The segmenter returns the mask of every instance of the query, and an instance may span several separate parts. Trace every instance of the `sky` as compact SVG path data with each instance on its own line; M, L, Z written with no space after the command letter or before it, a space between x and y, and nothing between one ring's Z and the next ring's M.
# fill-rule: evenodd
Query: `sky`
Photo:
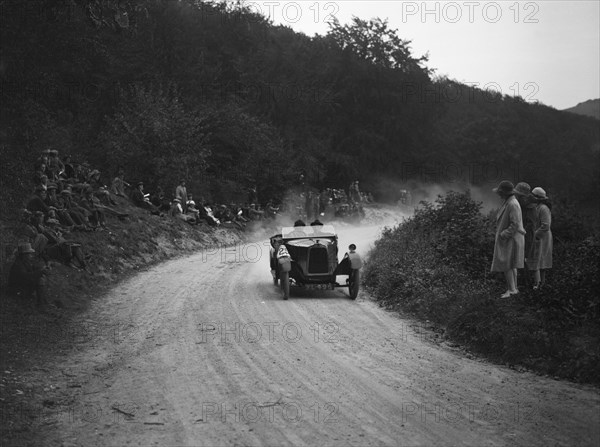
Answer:
M404 40L410 40L413 56L429 55L428 68L435 68L435 75L445 76L477 87L501 92L508 95L519 95L529 102L539 102L560 109L568 108L586 100L600 98L600 1L454 1L381 1L377 0L325 1L306 0L292 1L246 0L245 4L269 17L276 24L286 25L309 36L326 33L332 16L336 16L342 24L349 23L353 15L363 19L378 17L388 19L390 27L398 30L398 35Z

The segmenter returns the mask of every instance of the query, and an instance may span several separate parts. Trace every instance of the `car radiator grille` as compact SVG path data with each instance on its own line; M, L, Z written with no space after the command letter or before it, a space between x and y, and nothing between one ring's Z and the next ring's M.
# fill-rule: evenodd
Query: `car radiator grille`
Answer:
M317 246L309 249L308 256L308 274L327 274L329 270L328 252L326 248L327 247Z

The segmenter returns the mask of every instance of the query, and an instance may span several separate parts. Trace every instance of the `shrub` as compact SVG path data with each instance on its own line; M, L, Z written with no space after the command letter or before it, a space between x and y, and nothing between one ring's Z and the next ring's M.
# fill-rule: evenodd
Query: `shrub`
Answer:
M418 317L432 321L445 328L447 335L495 359L511 363L518 363L549 373L584 381L598 381L600 366L600 355L597 349L600 333L593 325L599 315L599 299L596 292L600 285L599 263L600 259L600 242L597 236L564 237L565 242L557 243L555 251L555 266L548 278L549 284L539 291L525 291L515 299L502 300L491 298L501 290L498 283L503 281L502 275L489 275L494 240L493 215L483 216L480 212L480 204L473 201L468 193L449 192L446 196L439 196L434 204L422 202L413 217L394 228L387 228L375 245L364 275L366 286L380 302L388 308L405 310ZM577 215L571 214L570 220L577 221Z

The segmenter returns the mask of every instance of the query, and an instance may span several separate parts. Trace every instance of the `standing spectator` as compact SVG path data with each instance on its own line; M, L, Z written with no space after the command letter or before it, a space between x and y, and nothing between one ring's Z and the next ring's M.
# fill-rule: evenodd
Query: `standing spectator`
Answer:
M307 191L305 195L305 205L304 209L306 217L306 218L310 220L313 216L313 209L312 205L313 201L312 194L314 194L310 191Z
M179 199L184 212L186 212L187 208L186 203L188 199L188 196L186 187L186 183L184 179L182 179L176 189L175 194L175 198Z
M255 184L249 188L248 191L248 202L251 203L256 203L258 202L257 185Z
M518 294L517 283L517 269L524 267L524 239L525 231L523 227L521 208L517 200L514 196L514 185L509 181L502 181L494 191L503 199L503 203L497 214L497 225L493 258L491 269L492 272L503 272L506 280L507 290L500 298L506 298Z
M361 201L360 194L359 185L359 181L355 181L350 184L348 197L349 195L349 200L352 204L352 202L357 203Z
M531 253L532 241L533 243L535 205L531 197L531 188L529 184L525 182L519 182L514 189L514 194L521 207L522 213L523 226L525 231L525 238L524 236L525 244L524 248L525 258L525 264L527 264L527 256ZM528 274L523 275L523 276L526 287L530 287L530 279Z
M50 177L52 181L56 181L59 179L59 175L64 171L65 167L59 158L58 154L58 150L52 149L49 154L48 163L47 167L50 173L49 177Z
M533 241L531 249L531 253L527 260L528 268L534 272L534 284L533 288L537 289L545 284L545 276L546 270L552 268L552 262L553 240L551 229L551 211L552 205L545 192L542 188L537 187L532 190L532 195L535 203L534 214L535 218L534 225Z
M20 242L26 242L30 244L39 258L47 264L47 260L44 256L48 240L44 235L40 233L36 225L37 223L33 214L26 209L23 209L21 216L21 226L18 233L18 238Z
M48 271L47 267L41 268L34 263L34 255L35 251L29 243L23 243L18 246L18 254L16 259L11 267L9 274L8 283L9 288L15 292L23 295L27 298L35 296L37 305L39 306L47 304L46 297L46 282L45 277Z

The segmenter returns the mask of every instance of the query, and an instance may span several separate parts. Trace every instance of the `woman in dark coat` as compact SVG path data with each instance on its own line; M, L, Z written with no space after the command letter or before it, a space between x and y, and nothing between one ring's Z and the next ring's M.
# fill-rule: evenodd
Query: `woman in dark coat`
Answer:
M517 200L514 195L514 187L512 183L508 181L502 181L498 187L493 190L504 200L497 214L497 225L493 258L491 272L503 272L507 285L507 290L500 298L506 298L512 295L518 294L517 283L517 269L524 267L524 249L525 243L524 239L525 231L523 225L521 208Z
M535 221L532 247L527 262L529 270L533 271L534 277L534 289L538 288L545 283L545 270L552 268L552 262L553 240L551 229L551 204L544 190L539 187L532 189L532 195L535 201Z

